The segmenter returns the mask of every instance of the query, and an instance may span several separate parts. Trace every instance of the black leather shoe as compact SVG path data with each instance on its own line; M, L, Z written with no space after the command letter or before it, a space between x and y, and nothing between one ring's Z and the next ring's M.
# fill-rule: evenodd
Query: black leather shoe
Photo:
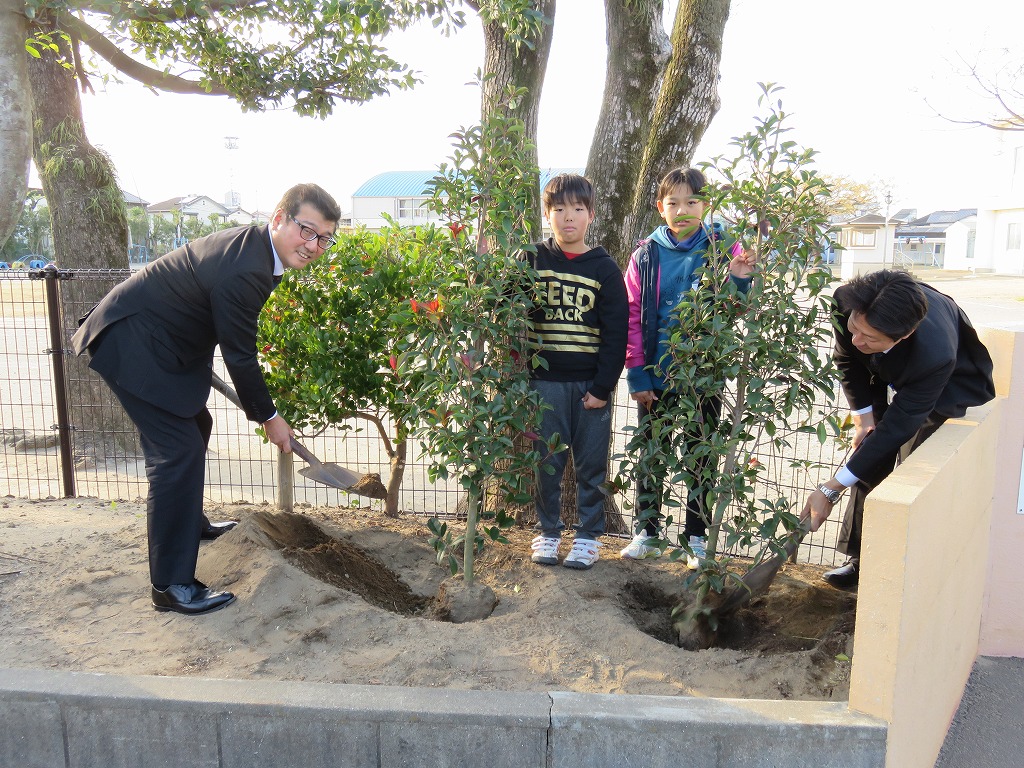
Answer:
M162 591L153 586L151 591L153 607L158 611L171 611L187 614L200 614L214 611L224 607L235 600L235 595L230 592L213 592L198 580L188 585L171 585Z
M823 574L822 578L831 585L839 589L852 589L858 585L859 577L859 559L855 558L849 558L843 566L826 572Z
M222 522L212 523L208 522L201 531L201 540L214 540L236 527L238 523L237 521L226 521Z

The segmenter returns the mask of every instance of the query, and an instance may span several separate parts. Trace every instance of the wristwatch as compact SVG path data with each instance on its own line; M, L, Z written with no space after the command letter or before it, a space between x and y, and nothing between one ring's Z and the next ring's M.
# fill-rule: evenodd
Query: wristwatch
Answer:
M838 491L831 488L824 484L818 485L818 490L828 499L831 504L836 504L842 495L842 491Z

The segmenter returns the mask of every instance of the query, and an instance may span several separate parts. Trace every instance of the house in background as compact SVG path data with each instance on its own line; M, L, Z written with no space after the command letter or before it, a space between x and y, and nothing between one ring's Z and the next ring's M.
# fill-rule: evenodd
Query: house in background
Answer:
M387 224L383 214L390 216L401 226L414 226L432 222L439 223L442 219L427 207L427 201L431 198L430 183L437 174L437 170L425 171L394 171L378 174L362 184L352 195L351 227L363 227L372 231L378 231ZM553 176L559 173L584 173L582 168L548 168L540 171L541 190Z
M948 269L968 269L974 256L975 235L978 209L961 209L954 211L936 211L897 226L894 263L909 268L916 266L944 267Z
M1001 274L1024 275L1024 135L1018 132L1003 132L1004 145L1001 154L1001 164L1006 170L1005 181L983 205L978 208L977 236L973 258L976 268Z
M221 222L234 221L241 225L252 223L256 220L253 214L238 207L233 207L220 203L206 195L187 195L173 198L149 205L146 209L151 218L159 216L169 221L174 221L176 213L180 212L181 216L195 218L205 223L209 223L211 215L217 217Z
M866 273L893 266L892 254L898 220L873 213L856 217L837 225L839 229L839 244L842 248L841 253L840 276L845 281Z

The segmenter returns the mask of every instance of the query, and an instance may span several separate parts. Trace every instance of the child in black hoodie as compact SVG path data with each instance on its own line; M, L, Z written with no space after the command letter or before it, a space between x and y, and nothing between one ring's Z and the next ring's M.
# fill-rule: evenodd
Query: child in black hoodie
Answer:
M585 243L587 230L594 217L593 186L584 176L560 173L552 178L543 190L543 210L555 236L537 245L529 260L537 272L539 303L532 313L530 338L537 346L542 363L532 368L532 385L551 409L544 412L537 447L543 454L545 440L557 433L572 452L576 472L578 517L573 547L562 563L566 568L589 569L598 559L599 538L604 532L604 493L611 429L611 395L624 367L628 322L628 305L622 271L603 247L592 248ZM547 457L538 469L535 498L540 535L533 540L533 563L556 565L564 524L561 520L561 483L567 461L567 450Z

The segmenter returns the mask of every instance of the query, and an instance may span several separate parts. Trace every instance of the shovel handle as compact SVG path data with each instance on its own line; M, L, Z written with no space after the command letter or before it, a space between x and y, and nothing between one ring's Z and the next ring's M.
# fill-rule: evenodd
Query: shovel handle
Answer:
M235 391L215 372L211 370L211 386L223 395L236 406L244 411L242 404Z
M307 449L292 436L290 439L290 444L291 450L301 457L306 463L312 466L318 466L322 463Z
M233 388L229 385L215 372L211 372L211 386L223 395L237 407L244 410L240 400ZM316 457L292 436L290 439L290 444L291 450L301 457L305 462L313 466L322 464Z

